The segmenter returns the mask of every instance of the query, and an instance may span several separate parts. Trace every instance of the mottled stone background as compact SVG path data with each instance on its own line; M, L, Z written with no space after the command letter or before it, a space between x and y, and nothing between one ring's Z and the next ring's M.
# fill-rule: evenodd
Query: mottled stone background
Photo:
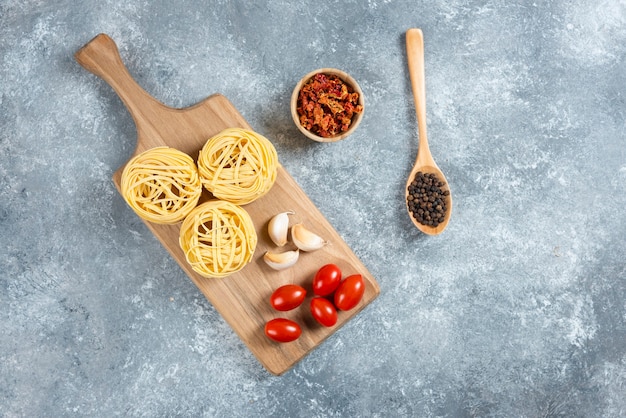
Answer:
M0 0L0 416L218 416L381 417L412 416L618 417L626 415L626 8L625 0L483 1L244 1ZM146 90L169 106L186 107L217 91L228 97L255 129L273 140L284 165L379 281L382 293L376 301L282 377L269 375L115 191L110 175L131 155L135 141L134 122L110 87L74 62L73 52L101 31L113 36L131 73ZM404 209L403 187L417 151L416 122L406 65L404 33L409 27L421 27L425 33L428 116L431 151L451 183L455 205L451 223L441 236L427 237L414 230ZM292 88L302 75L319 67L337 67L358 79L366 98L366 115L355 136L336 144L313 144L298 133L290 118L288 103Z

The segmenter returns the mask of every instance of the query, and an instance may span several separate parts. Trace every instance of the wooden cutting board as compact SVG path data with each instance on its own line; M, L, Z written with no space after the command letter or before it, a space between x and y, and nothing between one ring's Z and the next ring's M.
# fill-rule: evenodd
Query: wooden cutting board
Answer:
M252 217L258 236L258 244L252 260L244 269L223 279L205 279L192 270L178 244L180 225L160 225L144 222L266 369L273 374L279 375L285 372L377 297L380 290L376 281L362 263L283 167L279 165L276 183L267 195L244 207ZM199 151L208 139L226 128L237 127L252 129L232 104L222 95L214 94L198 104L182 109L170 108L156 100L137 84L124 65L114 42L107 34L100 34L76 52L75 58L86 69L105 80L115 91L127 107L135 122L137 131L137 145L133 156L150 148L166 145L180 150L197 159ZM337 325L329 328L318 325L311 316L308 306L312 295L312 279L318 268L327 263L336 263L345 275L359 273L363 275L366 287L364 297L358 306L350 312L339 312ZM282 271L271 270L262 259L266 250L277 250L267 234L267 222L276 214L287 210L296 211L290 218L290 225L300 222L329 241L330 245L311 253L302 253L295 267ZM287 283L299 284L307 290L307 297L301 307L289 312L277 312L270 306L269 297L276 288ZM281 344L268 339L264 333L265 322L277 317L285 317L297 321L302 327L302 336L294 342ZM119 192L123 165L113 174L113 180ZM212 198L206 191L201 201Z

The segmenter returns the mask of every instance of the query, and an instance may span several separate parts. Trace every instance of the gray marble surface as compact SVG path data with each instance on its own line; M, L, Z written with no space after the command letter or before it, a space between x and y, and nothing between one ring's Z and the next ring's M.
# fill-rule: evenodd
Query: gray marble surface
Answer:
M493 1L418 1L394 0L290 2L196 1L1 0L0 5L0 328L0 416L225 416L374 417L421 416L626 417L626 5L623 0ZM225 322L118 195L110 177L134 150L134 121L110 87L74 62L73 52L101 31L113 36L131 73L148 92L170 106L185 107L219 91L230 99L255 129L273 140L283 164L381 284L381 297L280 378L267 373ZM432 152L451 184L456 202L451 223L442 235L430 238L413 229L404 208L403 187L417 150L416 120L407 72L404 33L410 26L424 29L429 133ZM303 74L320 67L338 67L358 79L366 99L366 116L355 135L337 144L316 144L305 139L291 122L288 104L292 88Z

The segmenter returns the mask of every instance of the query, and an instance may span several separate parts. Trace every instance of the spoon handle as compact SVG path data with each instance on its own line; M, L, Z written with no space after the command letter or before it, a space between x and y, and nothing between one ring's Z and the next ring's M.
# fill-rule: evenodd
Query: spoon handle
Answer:
M415 105L418 124L419 143L417 160L426 163L434 162L430 153L427 137L426 120L425 70L424 69L424 47L423 34L421 29L413 28L406 31L406 41L407 57L409 73Z

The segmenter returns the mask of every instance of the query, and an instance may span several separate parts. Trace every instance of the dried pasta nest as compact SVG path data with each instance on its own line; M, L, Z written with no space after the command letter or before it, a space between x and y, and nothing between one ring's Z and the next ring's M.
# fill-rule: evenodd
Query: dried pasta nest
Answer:
M202 186L196 165L190 156L176 149L167 147L156 147L140 153L129 161L123 170L120 189L125 200L138 216L145 220L160 224L173 224L182 220L195 208L202 193Z
M215 278L224 277L240 270L252 259L257 243L257 236L252 220L247 212L239 206L223 200L212 200L197 206L182 223L180 231L179 242L188 262L194 271L207 278Z
M217 198L241 205L249 203L265 195L271 188L276 180L278 161L276 150L271 142L263 136L250 130L238 128L228 128L208 140L200 152L198 160L198 167L202 184Z

